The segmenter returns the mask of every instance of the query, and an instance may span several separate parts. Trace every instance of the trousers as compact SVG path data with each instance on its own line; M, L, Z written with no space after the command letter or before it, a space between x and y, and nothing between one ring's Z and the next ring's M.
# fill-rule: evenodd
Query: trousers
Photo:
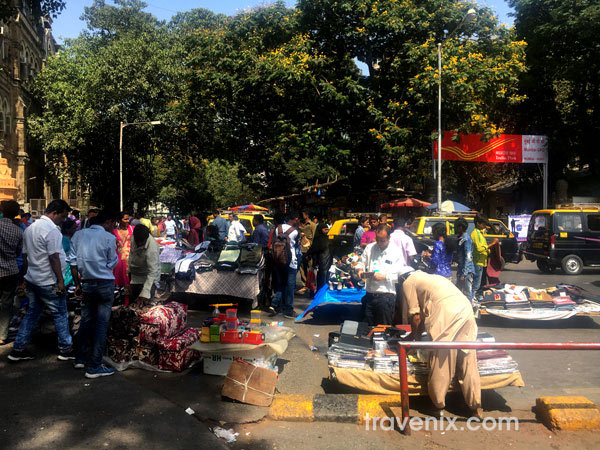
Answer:
M481 391L480 378L477 365L476 353L473 349L466 355L463 350L453 349L439 349L431 352L429 361L430 369L428 384L428 390L430 398L436 407L442 409L445 407L445 398L449 388L455 377L460 385L466 404L471 410L475 410L481 407Z

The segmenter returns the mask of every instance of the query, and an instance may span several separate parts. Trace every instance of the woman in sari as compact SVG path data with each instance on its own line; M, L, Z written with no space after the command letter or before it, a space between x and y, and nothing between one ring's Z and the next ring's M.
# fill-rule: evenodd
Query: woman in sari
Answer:
M118 262L114 269L115 281L115 286L129 286L130 282L127 274L128 270L128 261L131 245L131 237L134 229L129 225L130 217L129 213L121 212L119 218L119 222L118 227L113 230L113 234L116 236L117 248Z

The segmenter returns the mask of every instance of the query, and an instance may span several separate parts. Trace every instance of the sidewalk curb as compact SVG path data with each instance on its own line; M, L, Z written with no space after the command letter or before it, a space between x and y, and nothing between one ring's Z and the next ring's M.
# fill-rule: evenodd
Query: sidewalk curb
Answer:
M540 397L536 399L536 413L541 420L549 429L570 430L591 430L600 429L600 412L594 403L582 396L560 396L556 397Z
M401 399L399 395L368 395L346 394L315 394L313 395L280 395L276 396L269 410L267 417L274 420L289 421L354 423L363 425L366 417L394 417L391 408L400 406Z

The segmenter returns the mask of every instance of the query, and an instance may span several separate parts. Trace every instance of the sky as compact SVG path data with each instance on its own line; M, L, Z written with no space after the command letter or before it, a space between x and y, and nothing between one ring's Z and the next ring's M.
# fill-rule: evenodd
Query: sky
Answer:
M267 4L274 3L267 0L148 0L146 10L161 20L168 20L178 12L187 11L199 7L208 9L216 13L221 13L229 15L234 15L246 9ZM67 0L65 9L53 23L52 28L55 39L61 44L65 38L76 38L85 27L85 23L79 19L85 7L92 4L94 0ZM483 6L488 6L496 11L501 23L512 24L513 20L507 15L511 10L504 0L479 0L478 3ZM286 0L286 5L295 6L295 0Z

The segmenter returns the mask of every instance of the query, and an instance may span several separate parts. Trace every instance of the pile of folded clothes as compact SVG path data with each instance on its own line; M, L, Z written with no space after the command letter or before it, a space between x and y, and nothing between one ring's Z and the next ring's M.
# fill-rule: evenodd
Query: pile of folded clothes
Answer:
M118 308L113 312L109 326L106 348L106 355L115 363L126 363L132 361L140 361L163 370L171 370L180 371L188 367L192 362L200 359L201 354L188 348L201 338L201 331L194 328L186 328L187 320L187 306L176 302L171 302L166 304L140 308L135 306Z
M215 268L219 271L235 271L239 267L239 263L241 250L240 246L236 243L232 243L225 246L225 247L220 254Z
M263 269L265 265L265 261L263 249L261 245L253 243L242 245L240 255L239 267L236 271L241 274L249 274L253 275L257 274L259 270Z

